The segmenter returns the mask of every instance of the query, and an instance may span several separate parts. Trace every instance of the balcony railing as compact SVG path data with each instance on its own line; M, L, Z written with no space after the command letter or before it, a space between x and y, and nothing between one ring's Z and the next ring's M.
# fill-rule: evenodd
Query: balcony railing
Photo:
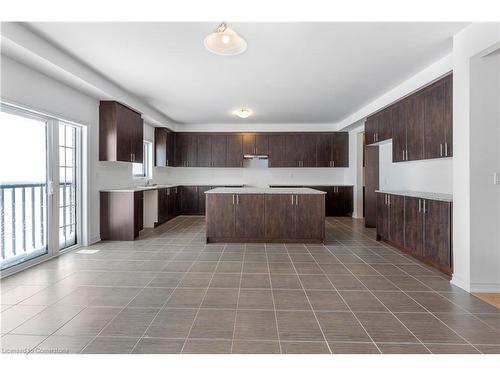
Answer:
M46 252L47 248L47 183L35 182L30 183L16 183L0 184L0 255L3 269L6 263L10 263L15 260ZM66 189L72 187L72 183L59 183L61 193L65 194Z

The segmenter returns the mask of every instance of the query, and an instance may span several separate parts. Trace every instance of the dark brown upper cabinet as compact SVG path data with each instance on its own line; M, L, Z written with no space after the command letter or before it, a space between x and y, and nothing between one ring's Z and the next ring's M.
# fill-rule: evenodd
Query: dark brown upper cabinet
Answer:
M309 134L305 134L297 135L298 139L298 143L297 141L298 148L296 151L300 157L300 167L316 167L316 134Z
M299 150L300 144L300 135L291 133L292 134L285 134L285 154L284 167L300 167L301 157L302 156Z
M347 132L338 132L334 133L316 134L316 167L348 167L349 137Z
M212 141L212 153L211 155L212 167L226 167L227 147L227 139L226 135L216 134L211 136Z
M243 133L243 155L268 155L268 135L261 133Z
M231 134L227 136L227 146L226 167L243 167L243 136L240 134Z
M448 157L452 156L452 76L450 75L428 87L423 94L424 98L424 153L425 159Z
M115 101L101 101L99 108L99 161L117 161L142 163L143 159L143 122L141 114Z
M274 167L278 168L281 167L285 167L285 135L281 134L270 134L268 137L268 167Z
M212 167L212 137L209 135L201 136L203 135L197 135L197 158L196 167Z
M165 128L157 127L155 128L154 139L155 144L154 153L154 166L159 167L174 166L175 157L174 150L174 133Z
M378 115L376 114L368 117L365 123L365 139L366 145L369 145L377 142L376 139L376 135L378 127Z
M415 94L394 105L392 113L393 133L393 162L407 161L412 160L422 160L424 147L424 104L423 95Z
M186 133L177 133L175 140L176 140L175 144L176 166L179 167L195 167L197 164L197 148L198 138L196 134Z
M389 107L367 118L365 125L365 130L366 144L371 144L376 143L392 138L392 107Z

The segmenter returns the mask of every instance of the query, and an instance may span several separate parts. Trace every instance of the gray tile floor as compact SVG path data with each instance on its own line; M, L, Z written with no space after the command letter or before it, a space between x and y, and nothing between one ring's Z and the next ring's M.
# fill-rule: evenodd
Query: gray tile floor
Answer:
M130 242L102 242L89 247L100 251L94 254L69 253L2 280L1 346L3 352L66 353L397 353L500 353L500 310L451 285L446 277L396 250L374 240L374 232L363 227L362 221L349 218L327 218L325 245L279 244L205 244L204 217L179 217Z

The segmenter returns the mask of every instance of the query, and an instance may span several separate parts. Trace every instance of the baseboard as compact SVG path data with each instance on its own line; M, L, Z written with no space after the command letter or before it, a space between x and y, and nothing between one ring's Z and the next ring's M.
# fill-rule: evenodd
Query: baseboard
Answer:
M91 245L101 241L101 240L100 236L96 236L96 237L91 238L88 245L90 246Z
M470 292L473 293L500 293L500 283L471 283Z
M460 278L455 275L453 275L451 280L450 281L451 284L456 286L468 292L470 292L470 285L464 280Z

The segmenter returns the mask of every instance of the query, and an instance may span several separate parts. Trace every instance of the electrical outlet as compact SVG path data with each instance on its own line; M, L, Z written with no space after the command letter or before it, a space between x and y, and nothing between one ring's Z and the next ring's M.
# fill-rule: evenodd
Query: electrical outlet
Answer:
M499 172L495 172L493 175L494 179L494 184L496 185L500 185L500 174Z

